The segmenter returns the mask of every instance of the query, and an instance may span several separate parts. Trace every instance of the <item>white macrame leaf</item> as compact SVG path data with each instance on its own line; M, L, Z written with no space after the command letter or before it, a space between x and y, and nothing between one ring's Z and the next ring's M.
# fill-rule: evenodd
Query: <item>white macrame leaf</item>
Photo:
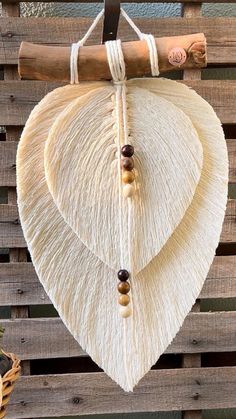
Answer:
M48 94L33 111L23 132L17 155L18 202L22 226L38 276L64 322L75 338L101 368L125 390L130 391L157 360L173 339L198 295L213 259L220 235L227 199L227 151L220 123L210 105L194 92L183 85L172 81L158 79L153 81L145 80L137 80L128 83L149 89L172 102L189 116L198 133L203 147L204 159L201 177L193 199L181 222L160 252L144 270L132 278L132 294L133 316L125 320L121 319L118 312L116 282L114 271L110 269L85 247L60 214L48 190L44 172L44 148L49 130L56 118L71 101L99 85L95 84L63 87Z
M128 118L130 142L135 148L136 193L130 202L124 198L122 204L122 220L124 231L128 231L128 214L129 204L132 208L132 224L130 236L124 235L122 242L124 265L121 267L119 201L119 160L117 155L119 149L116 136L116 111L114 107L114 87L110 86L96 90L87 95L74 101L70 107L58 117L50 132L46 145L44 157L46 177L49 189L57 206L65 220L89 249L105 263L116 271L131 265L131 272L137 274L158 254L183 217L192 200L200 177L202 166L202 147L195 129L188 116L171 103L145 89L130 87L127 92ZM131 243L129 256L129 239Z

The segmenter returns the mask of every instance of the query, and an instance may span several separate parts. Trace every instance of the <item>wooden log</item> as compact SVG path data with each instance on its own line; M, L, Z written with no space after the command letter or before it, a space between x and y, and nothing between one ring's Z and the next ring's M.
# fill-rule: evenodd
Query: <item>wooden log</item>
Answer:
M19 74L22 79L34 80L62 81L66 82L70 81L70 47L38 45L22 41L19 52ZM207 63L206 44L206 39L203 33L199 33L183 36L166 37L160 38L155 38L159 57L159 67L161 72L176 70L176 67L169 63L168 56L169 52L176 47L182 48L186 51L187 59L179 68L200 68L205 67ZM111 77L107 60L106 49L104 45L82 46L79 52L78 67L80 81L105 80L109 80ZM134 41L130 42L124 42L122 46L126 67L127 78L147 76L150 75L150 68L149 53L146 41Z

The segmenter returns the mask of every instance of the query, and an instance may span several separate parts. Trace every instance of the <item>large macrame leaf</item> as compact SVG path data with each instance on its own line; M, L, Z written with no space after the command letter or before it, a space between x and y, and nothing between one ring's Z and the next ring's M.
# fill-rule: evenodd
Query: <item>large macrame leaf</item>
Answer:
M138 80L129 83L145 88L175 104L179 108L190 118L199 136L203 149L204 157L201 177L192 201L182 220L158 255L137 275L132 277L131 292L133 315L125 320L120 318L117 308L117 292L114 271L110 269L85 246L61 216L49 192L44 173L44 149L48 133L56 118L72 100L101 85L95 84L68 86L56 90L48 95L33 111L23 132L17 155L18 202L22 226L37 273L48 294L68 328L81 345L101 368L117 382L124 390L130 391L157 360L173 339L198 295L213 259L218 242L225 211L227 195L227 155L225 143L220 123L211 107L193 91L176 82L159 79L154 81Z
M49 134L44 155L46 176L49 189L57 206L65 220L72 228L87 247L106 264L117 271L121 268L129 266L130 256L133 273L138 273L158 254L183 217L192 199L199 181L202 167L202 147L195 129L188 116L168 101L144 89L132 86L128 88L127 99L129 114L128 120L130 141L135 148L136 192L130 203L124 197L121 205L124 231L128 231L128 214L129 204L132 208L132 227L129 235L124 235L122 245L124 256L124 266L121 266L120 246L119 189L119 162L117 154L118 147L116 133L116 112L114 108L114 87L97 89L84 97L76 100L58 117ZM127 252L130 246L131 255Z

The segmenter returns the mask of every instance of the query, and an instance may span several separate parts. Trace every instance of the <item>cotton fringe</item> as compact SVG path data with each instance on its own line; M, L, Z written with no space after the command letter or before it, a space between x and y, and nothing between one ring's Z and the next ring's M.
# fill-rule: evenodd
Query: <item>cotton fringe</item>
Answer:
M133 237L135 251L133 255L136 266L132 279L133 316L127 320L125 330L117 309L116 271L117 265L115 232L118 226L112 217L117 198L116 133L114 122L114 106L112 88L109 83L91 83L62 87L48 94L33 110L23 132L17 154L17 182L19 211L23 229L37 274L45 289L67 327L82 347L104 371L126 391L131 391L171 343L199 294L213 259L220 235L227 201L228 168L227 151L221 124L210 105L192 90L180 83L163 79L139 79L127 81L127 92L129 131L136 151L139 190L135 203L134 229L136 236L141 229L144 239ZM104 255L110 239L109 235L114 238L114 244L108 256ZM62 178L62 166L68 182L67 186L70 193L66 194L65 182ZM78 154L71 156L71 147ZM59 119L62 127L59 133L58 124ZM87 214L83 209L83 205L87 206ZM142 206L138 201L142 197Z

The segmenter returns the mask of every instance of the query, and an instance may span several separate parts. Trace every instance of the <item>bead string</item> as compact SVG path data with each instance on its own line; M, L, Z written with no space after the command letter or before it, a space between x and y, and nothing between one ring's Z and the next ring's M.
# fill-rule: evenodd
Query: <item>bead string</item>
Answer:
M118 153L119 195L119 220L120 242L120 264L122 268L117 274L119 279L118 290L120 294L119 298L120 310L120 314L125 318L129 317L131 313L130 297L128 295L130 288L130 284L127 279L130 279L131 265L131 246L130 242L131 234L131 206L128 202L127 231L125 232L123 215L125 202L122 198L131 198L134 192L134 187L131 185L134 180L134 174L133 170L134 166L132 155L133 156L134 150L132 146L128 144L127 108L126 95L125 65L121 45L121 40L109 41L105 43L110 71L116 91L116 106ZM124 248L124 239L126 236L128 243L128 260L125 261ZM127 269L123 269L126 262Z
M132 145L128 144L129 132L128 134L127 113L125 64L120 40L105 42L108 62L110 71L115 88L116 113L118 150L118 168L119 190L119 225L120 247L120 264L121 268L117 274L119 281L118 288L119 294L120 314L125 318L129 317L132 311L131 309L130 298L128 294L130 290L130 284L128 280L132 271L131 238L131 223L132 219L131 214L132 210L131 199L135 192L135 188L132 184L135 180L133 155L135 150ZM104 8L97 16L88 30L82 39L76 43L73 43L71 47L70 66L71 84L75 84L79 83L78 66L78 59L79 49L87 40L103 15ZM150 62L152 76L159 76L158 57L156 45L154 37L150 34L143 34L122 8L121 10L122 15L140 38L146 41L149 50ZM125 233L123 216L125 203L123 198L127 199L127 229ZM128 243L128 260L125 262L124 245L123 247L125 235ZM127 269L123 269L126 263Z

